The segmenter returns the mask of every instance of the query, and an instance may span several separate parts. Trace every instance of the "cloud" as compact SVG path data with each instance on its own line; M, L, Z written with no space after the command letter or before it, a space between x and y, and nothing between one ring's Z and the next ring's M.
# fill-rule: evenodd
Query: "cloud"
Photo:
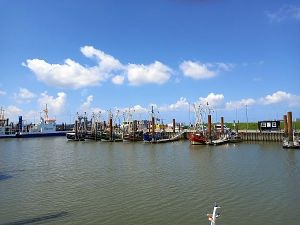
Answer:
M84 103L80 105L80 110L84 112L88 112L91 111L90 106L91 108L91 104L93 101L93 95L89 95L86 99Z
M268 18L270 22L275 22L279 23L284 21L287 20L293 20L300 21L300 7L298 6L288 5L284 5L276 11L270 12L272 11L266 11L265 14Z
M167 106L165 106L159 107L159 111L166 111L164 112L173 111L184 110L188 110L189 106L189 104L186 98L182 97L175 103L171 104Z
M169 67L165 65L158 61L155 61L154 63L147 65L145 65L129 64L127 70L128 76L128 80L131 85L135 85L136 86L149 83L158 84L162 84L166 82L170 79L172 71Z
M249 106L253 105L257 102L255 100L251 98L246 98L248 99L243 99L239 101L232 101L228 102L225 104L225 108L229 110L239 109L246 106L246 105Z
M0 89L0 96L2 96L6 95L6 92L5 91L1 91Z
M72 88L76 89L89 86L94 86L98 85L102 81L107 80L107 75L102 73L101 69L97 66L91 67L87 67L83 66L76 62L70 59L66 59L64 64L49 64L43 60L37 59L28 59L24 65L30 69L36 76L38 80L43 82L47 84L47 85L64 88Z
M64 111L64 107L65 109L67 95L63 92L61 92L57 93L57 97L49 96L46 91L43 93L42 93L38 100L38 102L41 108L45 108L46 103L47 104L49 112L53 114L62 114Z
M132 107L116 108L116 110L118 110L123 113L126 112L128 113L130 111L132 113L145 113L149 112L149 109L145 108L140 105L136 105Z
M118 75L112 78L112 82L117 85L122 85L124 83L125 77L120 75Z
M43 60L39 59L29 59L24 63L22 65L28 68L36 75L37 79L51 86L66 88L72 88L76 89L86 87L99 85L102 82L106 81L109 77L113 76L115 72L124 69L122 64L116 59L114 57L104 53L103 51L98 50L91 46L85 46L80 49L82 54L88 58L95 58L98 64L92 67L84 66L76 62L71 59L66 59L64 64L50 64Z
M36 97L36 94L32 93L32 92L25 88L19 88L19 93L14 93L14 98L18 101L16 102L23 103L27 103L31 102L32 99Z
M218 73L223 71L227 72L231 71L234 66L233 64L219 63L204 63L189 61L183 61L179 66L179 67L182 72L184 76L189 77L196 80L205 79L209 79L215 77Z
M289 93L282 91L278 91L270 95L268 95L260 99L261 103L267 105L273 104L277 104L284 103L289 106L300 106L300 96L299 96Z
M208 102L208 105L212 107L216 107L221 106L224 100L224 96L223 94L219 94L209 93L206 98L201 97L199 98L199 102L197 102L203 105L206 105Z
M16 121L18 116L21 116L23 113L22 109L21 109L16 106L11 105L7 107L6 110L5 114L7 118L11 118L9 119L14 120Z
M107 111L98 107L92 107L92 102L93 104L94 99L93 95L88 95L90 96L87 96L84 102L80 105L79 110L82 114L83 112L90 113L95 113L96 115L99 114L100 111L102 116L105 112Z
M214 71L209 70L207 65L196 62L188 61L184 61L179 66L184 75L185 76L190 77L197 80L202 79L212 78L212 77L216 76L216 72Z
M130 109L137 113L146 113L149 111L147 109L139 105L136 105L134 106Z
M130 64L126 66L122 64L119 60L110 55L104 53L103 51L96 49L92 46L83 46L80 50L85 57L96 60L97 65L92 67L84 66L77 62L71 59L66 59L63 64L51 64L41 59L27 59L26 62L21 64L29 69L34 73L38 80L50 86L65 88L71 88L76 89L98 85L112 77L112 82L118 85L123 84L125 78L124 76L116 75L121 73L128 76L129 83L132 85L140 85L149 83L156 84L162 84L168 81L171 75L172 71L169 67L157 61L149 65L144 65Z
M282 91L278 91L274 93L257 99L250 98L244 99L237 101L232 101L226 102L225 107L225 109L230 110L238 109L242 108L246 106L250 106L259 104L260 105L268 105L285 104L286 106L293 107L300 107L300 96L299 96L289 93Z
M22 119L26 121L24 122L28 124L31 123L37 123L39 120L40 112L36 110L30 110L26 111L16 106L12 105L11 105L7 107L5 111L5 117L10 119L10 122L17 122L19 116L22 116Z
M99 68L103 71L109 72L111 71L123 69L124 66L116 59L112 56L104 53L103 51L96 49L92 46L85 46L80 49L84 56L88 57L89 58L96 58L99 63Z

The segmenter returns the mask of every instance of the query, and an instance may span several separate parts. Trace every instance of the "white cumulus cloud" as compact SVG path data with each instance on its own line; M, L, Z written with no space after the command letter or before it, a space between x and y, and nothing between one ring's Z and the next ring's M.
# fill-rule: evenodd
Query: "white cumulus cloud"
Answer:
M136 105L132 107L116 108L116 110L118 110L123 113L147 113L149 110L148 109L143 107L140 105Z
M162 84L166 82L171 78L172 70L167 66L158 61L148 65L142 65L134 64L124 65L117 59L112 56L107 54L100 50L96 49L92 46L83 46L80 50L83 55L88 58L95 59L97 63L95 66L89 66L83 65L71 59L66 59L63 64L52 64L40 59L28 59L22 65L30 69L34 73L38 80L52 86L64 88L73 88L75 89L98 85L101 83L106 81L111 78L113 83L119 85L123 84L126 74L131 85L140 85L149 83L156 84ZM121 73L125 75L116 75Z
M122 85L124 83L125 77L121 75L118 75L112 78L112 82L117 85Z
M40 108L44 109L46 104L47 104L48 108L50 114L62 114L64 111L64 107L65 109L67 95L63 92L61 92L57 93L57 97L56 98L53 96L49 96L47 92L43 92L45 93L42 93L38 100L38 101Z
M270 95L268 95L260 99L260 100L262 103L263 104L268 104L266 105L272 104L276 104L283 103L289 106L300 106L300 96L299 96L289 93L282 91L278 91Z
M185 97L181 97L177 102L166 106L159 107L159 110L162 111L168 112L169 111L186 110L188 110L189 106L189 104L186 98Z
M217 107L222 105L224 100L224 95L222 94L209 93L207 96L208 97L200 97L199 99L199 103L203 105L207 105L208 102L208 105L213 107Z
M132 106L134 107L130 109L137 113L146 113L149 111L147 109L139 105L134 105L136 106Z
M18 93L14 93L14 97L17 101L18 102L25 103L23 102L28 103L32 100L32 99L36 97L36 94L35 94L27 89L25 88L19 88L19 92Z
M120 63L118 59L116 59L112 56L104 53L103 51L96 49L92 46L85 46L80 49L81 51L86 57L91 58L96 58L99 63L99 68L103 71L110 72L110 71L122 69L124 66Z
M36 75L37 79L47 84L47 85L66 88L76 88L74 89L90 86L94 86L99 84L99 82L106 80L106 74L101 73L101 69L98 66L90 67L83 66L76 62L70 59L66 59L64 64L50 64L43 60L37 59L28 59L24 65L27 67Z
M80 106L80 110L84 112L88 112L91 111L90 106L91 108L91 104L93 101L93 95L90 95L86 98L85 102L83 102Z
M12 105L11 105L7 107L5 113L5 117L10 118L10 120L17 121L18 116L22 116L23 112L24 111L16 106Z
M209 70L208 66L206 64L202 64L198 62L188 61L184 61L179 66L184 75L185 76L190 77L197 80L202 79L207 79L216 76L216 71Z
M204 63L196 62L188 60L189 61L183 61L179 66L179 67L182 72L184 76L189 77L196 80L214 78L219 72L223 71L227 72L231 71L234 66L232 65L234 64L218 63Z
M80 49L83 55L89 58L95 58L98 64L95 66L90 67L81 65L81 64L71 59L66 59L64 64L51 64L43 60L39 59L29 59L22 65L28 68L36 75L37 79L47 84L47 85L66 88L72 88L76 89L85 87L98 85L102 82L107 80L110 77L117 71L124 69L124 66L116 59L114 57L104 53L103 51L98 50L91 46L85 46Z
M162 84L166 82L170 79L172 71L169 67L165 65L158 61L155 61L154 63L147 65L145 65L129 64L127 70L128 76L128 80L131 85L135 85L135 86L149 83L158 84Z
M248 99L243 99L239 101L230 101L225 104L225 108L229 110L239 109L246 106L246 105L249 106L253 105L257 102L255 100L251 98L246 98Z

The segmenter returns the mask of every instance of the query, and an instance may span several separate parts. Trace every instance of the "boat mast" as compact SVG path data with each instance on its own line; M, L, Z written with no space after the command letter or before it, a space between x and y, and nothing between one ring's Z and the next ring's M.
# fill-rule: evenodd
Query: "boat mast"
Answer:
M43 110L45 114L45 118L43 119L48 120L48 112L47 105L46 103L46 108Z
M4 120L4 110L1 106L0 113L0 120Z
M154 110L152 105L152 111L150 112L152 112L151 116L152 114L152 141L156 140L155 139L154 137L155 135L155 123Z

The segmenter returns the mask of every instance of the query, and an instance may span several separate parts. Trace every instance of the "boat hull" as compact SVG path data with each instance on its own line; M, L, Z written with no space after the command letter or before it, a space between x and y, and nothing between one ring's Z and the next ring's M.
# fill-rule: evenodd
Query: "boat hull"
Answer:
M136 131L138 132L133 132L126 134L123 135L123 141L128 142L136 142L145 140L143 138L143 132L141 131Z
M195 145L206 145L208 141L208 140L203 134L199 133L193 133L189 135L188 138L190 142L190 144Z
M44 137L50 137L61 136L65 136L66 134L66 132L64 131L60 132L46 133L38 133L40 132L32 133L21 133L5 135L1 135L0 138L0 139L5 138L27 138Z

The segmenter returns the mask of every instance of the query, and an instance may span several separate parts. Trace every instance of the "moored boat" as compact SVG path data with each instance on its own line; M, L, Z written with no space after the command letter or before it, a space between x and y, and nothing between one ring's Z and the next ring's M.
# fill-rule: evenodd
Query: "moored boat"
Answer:
M48 109L46 104L46 108L42 111L44 111L44 117L41 117L40 122L37 124L32 124L26 125L23 123L23 119L22 116L19 116L19 121L17 125L13 126L12 122L11 124L8 123L8 119L5 119L4 114L4 110L1 109L0 118L0 138L27 138L38 137L59 136L65 136L67 132L68 131L57 131L56 128L56 120L54 119L50 119L48 116ZM4 123L2 122L7 121Z
M208 143L208 139L206 135L202 132L198 131L199 132L190 133L188 136L188 138L191 144L194 145L206 145Z
M289 142L288 138L284 138L282 143L282 147L286 149L300 149L300 143L298 139L294 137L294 140L290 141Z
M132 142L143 141L143 131L131 131L133 132L125 133L123 136L123 141Z

